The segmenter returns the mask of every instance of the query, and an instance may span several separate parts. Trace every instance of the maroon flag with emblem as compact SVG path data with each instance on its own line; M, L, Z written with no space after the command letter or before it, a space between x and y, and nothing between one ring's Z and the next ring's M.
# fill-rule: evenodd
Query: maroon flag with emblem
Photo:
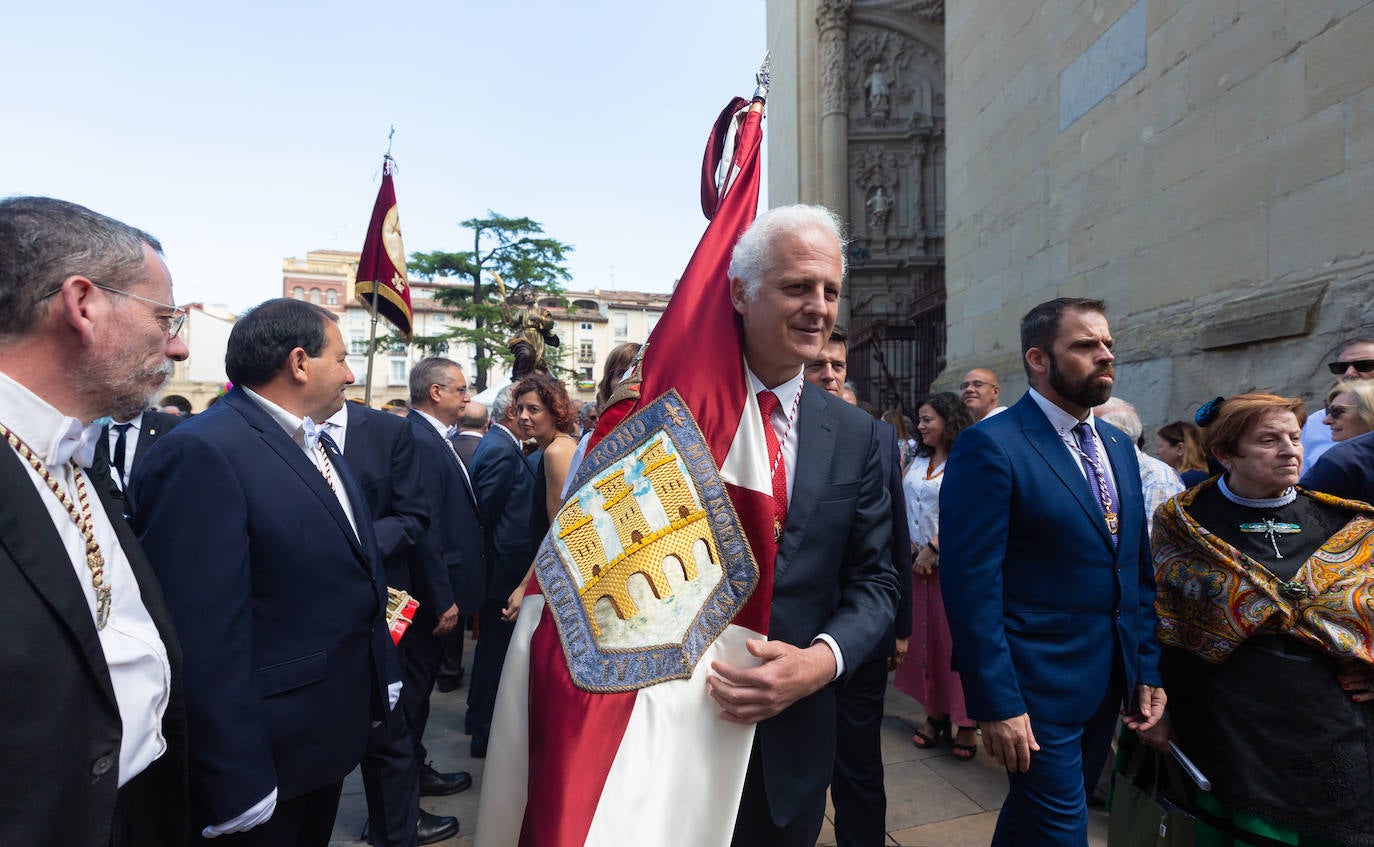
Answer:
M407 337L412 334L412 308L392 173L394 168L393 160L388 155L384 160L382 181L374 207L358 267L354 289L355 297L370 308L375 295L378 314L395 326L399 333Z

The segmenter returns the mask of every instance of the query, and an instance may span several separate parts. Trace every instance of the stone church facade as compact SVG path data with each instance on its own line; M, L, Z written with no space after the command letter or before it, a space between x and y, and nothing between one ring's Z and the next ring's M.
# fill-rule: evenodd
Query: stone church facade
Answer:
M1006 400L1023 390L1017 321L1033 304L1062 295L1105 299L1117 341L1118 395L1136 403L1148 428L1188 415L1206 398L1260 389L1301 396L1317 407L1332 379L1324 367L1341 337L1374 334L1374 55L1374 1L1314 0L1308 4L1227 0L949 0L943 3L869 0L769 0L769 41L774 61L774 94L769 103L770 202L822 202L840 211L854 230L852 289L843 315L859 340L849 363L875 404L894 381L918 399L928 388L951 388L970 366L991 367L1002 376ZM942 334L924 329L939 309Z
M849 251L850 279L838 322L850 333L849 377L861 397L882 408L901 407L910 412L940 371L945 347L945 80L941 2L857 0L770 0L768 10L773 80L768 106L769 198L774 205L796 202L821 203L835 210L847 221L852 239Z

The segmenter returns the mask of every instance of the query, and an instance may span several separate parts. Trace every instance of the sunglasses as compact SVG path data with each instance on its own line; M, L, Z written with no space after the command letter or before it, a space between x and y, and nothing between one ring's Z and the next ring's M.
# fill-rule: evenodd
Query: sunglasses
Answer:
M1374 359L1367 359L1345 362L1337 361L1328 363L1328 367L1332 375L1341 375L1349 368L1353 367L1358 373L1367 373L1374 372Z
M1355 411L1352 406L1329 405L1326 410L1327 416L1336 421L1346 414Z

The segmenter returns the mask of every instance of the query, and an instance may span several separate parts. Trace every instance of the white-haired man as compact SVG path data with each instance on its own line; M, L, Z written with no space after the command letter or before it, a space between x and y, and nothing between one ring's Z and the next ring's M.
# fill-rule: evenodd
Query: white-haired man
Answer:
M814 845L822 821L836 735L835 679L844 680L865 661L894 621L899 579L891 558L891 511L872 417L804 380L804 365L819 357L833 329L844 272L843 242L835 216L821 207L794 206L775 209L760 216L738 241L730 265L731 302L743 321L746 375L765 419L779 543L775 562L759 564L772 578L768 641L750 642L750 650L763 663L747 669L713 661L708 687L727 720L758 725L736 822L733 844Z
M1140 475L1145 505L1147 531L1152 533L1153 518L1156 511L1166 501L1185 489L1177 473L1165 463L1144 453L1140 448L1143 441L1143 425L1134 406L1123 399L1113 397L1094 409L1095 415L1125 432L1133 440L1140 465Z

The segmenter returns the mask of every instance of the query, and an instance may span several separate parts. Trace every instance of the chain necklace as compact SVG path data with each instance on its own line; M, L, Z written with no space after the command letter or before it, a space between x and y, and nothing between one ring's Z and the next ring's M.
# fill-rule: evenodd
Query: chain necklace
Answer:
M26 444L4 425L0 423L0 433L14 450L34 469L63 506L83 536L86 550L86 562L91 574L91 582L96 600L96 628L103 630L108 620L111 608L111 587L105 580L104 571L105 562L94 534L91 509L84 478L77 463L73 460L71 465L76 483L78 508L56 478Z
M338 493L333 477L328 453L322 441L316 441L316 451L320 457L320 470L328 486L333 492Z
M1107 480L1106 470L1099 460L1090 456L1077 444L1075 439L1074 443L1066 442L1082 459L1085 463L1091 466L1097 478L1097 486L1099 490L1099 498L1105 521L1110 533L1114 536L1118 535L1119 527L1119 518L1115 510L1115 506ZM1089 438L1093 437L1090 432Z
M779 446L778 454L771 463L770 474L770 480L776 475L779 464L783 461L784 452L783 447L790 435L798 412L800 398L803 390L799 387L794 398L791 408L786 417L786 426L782 435L778 442ZM771 419L766 424L771 426ZM765 389L771 393L773 389Z

